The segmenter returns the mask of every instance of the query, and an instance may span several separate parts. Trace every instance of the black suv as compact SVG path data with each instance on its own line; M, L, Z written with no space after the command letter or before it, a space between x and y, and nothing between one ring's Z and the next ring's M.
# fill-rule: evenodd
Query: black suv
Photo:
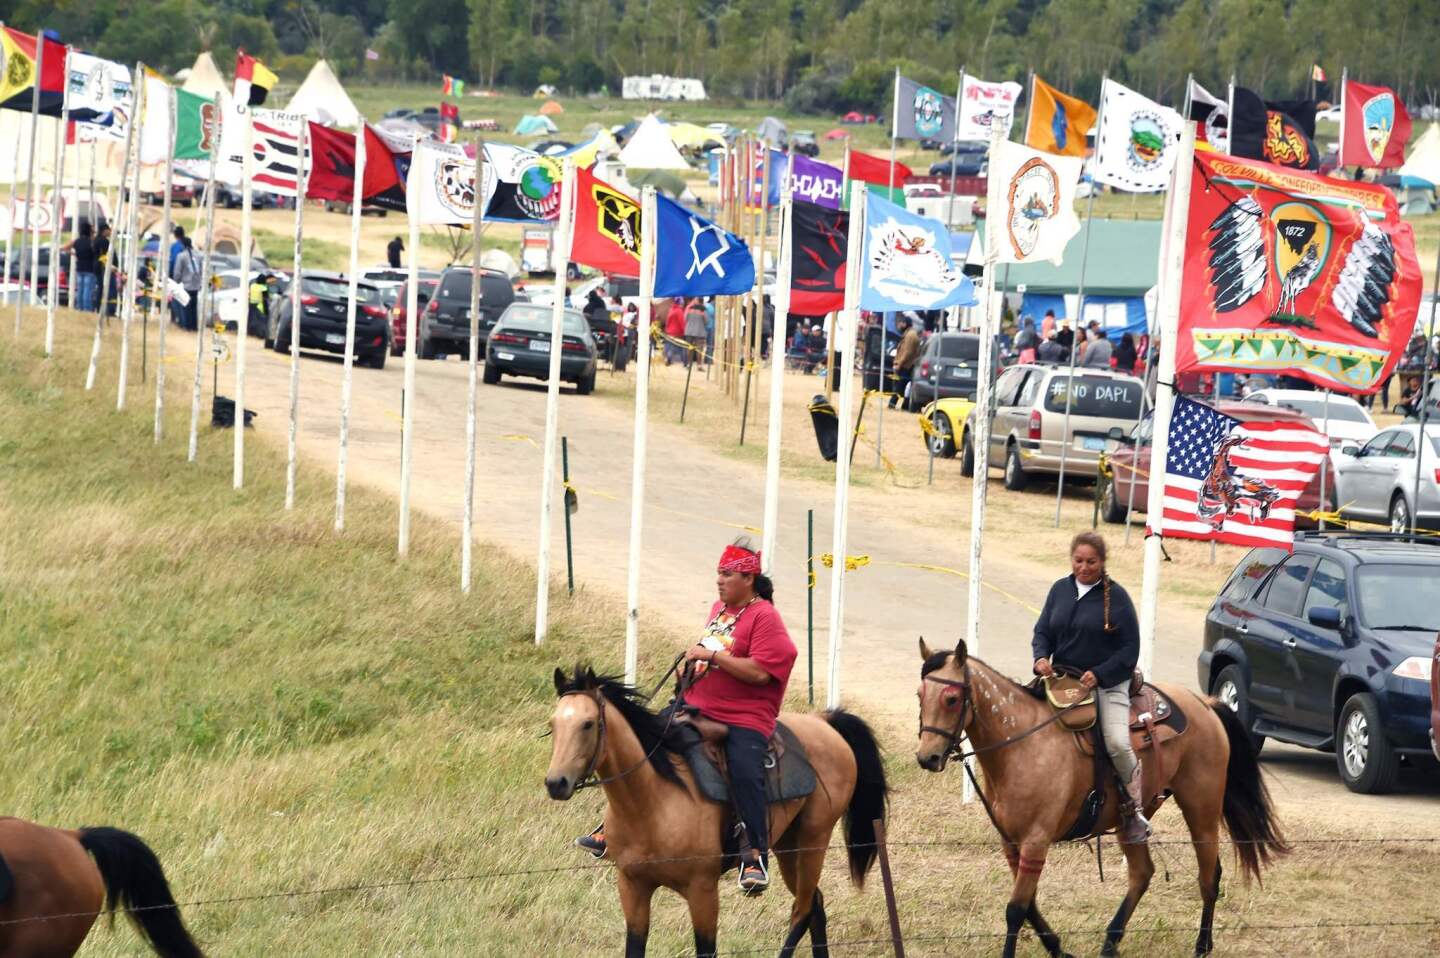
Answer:
M1440 622L1440 539L1394 533L1297 532L1292 554L1281 548L1256 548L1241 560L1207 613L1203 648L1198 661L1199 683L1241 716L1258 750L1266 738L1335 752L1338 771L1347 788L1375 794L1393 788L1400 763L1430 755L1430 661Z
M434 296L421 314L417 343L417 349L421 359L434 359L444 354L468 355L469 325L472 285L471 267L448 267L442 274ZM502 313L516 299L512 282L503 272L482 268L478 352L483 356L489 333Z
M300 345L302 349L344 354L349 296L349 279L343 274L308 270L302 272L300 292ZM390 331L387 312L378 288L368 283L356 283L355 354L357 361L377 369L384 367L389 350ZM265 345L281 353L289 353L292 327L291 296L272 296L269 325L265 337Z

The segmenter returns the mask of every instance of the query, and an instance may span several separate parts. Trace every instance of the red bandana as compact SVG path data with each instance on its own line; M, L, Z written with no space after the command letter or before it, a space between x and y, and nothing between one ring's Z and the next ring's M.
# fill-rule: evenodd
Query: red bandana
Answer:
M719 571L725 571L737 573L748 573L757 575L761 573L761 557L759 552L754 552L735 545L730 545L725 548L718 565Z

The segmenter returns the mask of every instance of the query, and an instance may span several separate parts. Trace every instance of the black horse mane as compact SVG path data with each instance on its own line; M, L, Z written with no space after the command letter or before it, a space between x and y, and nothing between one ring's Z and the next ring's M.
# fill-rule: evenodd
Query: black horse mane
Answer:
M592 668L577 664L572 675L566 676L557 668L555 679L557 695L578 692L587 693L597 691L621 714L637 736L642 750L649 755L649 761L653 769L664 779L682 787L684 783L675 768L674 758L678 753L666 737L668 721L652 712L646 705L643 693L624 683L618 676L596 675Z

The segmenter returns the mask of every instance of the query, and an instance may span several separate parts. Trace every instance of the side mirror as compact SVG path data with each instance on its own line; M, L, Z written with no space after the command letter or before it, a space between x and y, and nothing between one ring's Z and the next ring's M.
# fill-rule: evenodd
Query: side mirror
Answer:
M1361 449L1359 446L1351 445L1341 446L1340 452L1344 455L1357 458L1361 456Z
M1117 426L1112 426L1108 431L1107 438L1112 441L1122 444L1128 442L1129 437L1126 432Z
M1343 615L1339 609L1328 607L1317 607L1311 609L1308 614L1308 622L1318 627L1337 631L1341 629Z

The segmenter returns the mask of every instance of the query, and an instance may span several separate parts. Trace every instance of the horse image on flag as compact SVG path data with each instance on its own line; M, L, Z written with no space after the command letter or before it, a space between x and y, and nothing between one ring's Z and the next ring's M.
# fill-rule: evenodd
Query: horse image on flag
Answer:
M1234 515L1241 506L1247 506L1251 524L1264 522L1279 497L1279 491L1265 479L1240 475L1231 459L1231 452L1246 443L1246 437L1230 433L1215 446L1214 461L1197 497L1196 512L1198 517L1207 521L1216 532L1222 531L1226 519Z

